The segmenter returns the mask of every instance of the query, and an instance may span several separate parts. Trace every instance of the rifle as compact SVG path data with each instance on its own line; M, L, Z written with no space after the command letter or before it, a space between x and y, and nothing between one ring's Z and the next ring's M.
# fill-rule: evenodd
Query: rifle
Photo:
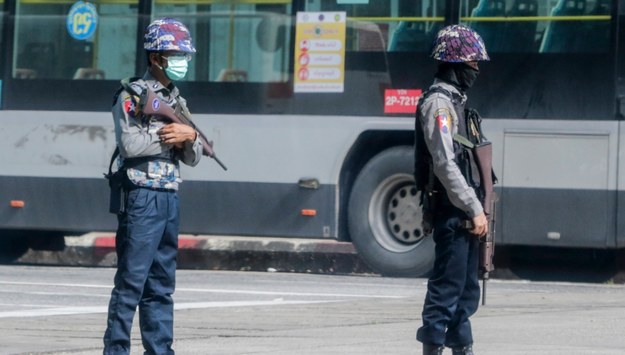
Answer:
M481 182L480 187L483 193L484 199L483 205L485 214L488 220L489 226L487 235L480 239L479 269L480 277L483 281L482 294L482 305L485 305L486 297L486 284L490 274L494 269L493 261L495 244L495 211L496 195L493 188L494 182L492 170L492 143L485 141L474 146L473 152L478 168Z
M213 149L213 142L207 140L206 136L200 130L190 119L190 113L184 105L178 104L175 110L166 104L148 87L147 92L143 95L139 95L140 99L139 105L144 113L148 115L159 115L167 118L173 122L190 126L194 128L198 134L203 147L203 155L211 157L225 170L227 170L227 168L217 157Z

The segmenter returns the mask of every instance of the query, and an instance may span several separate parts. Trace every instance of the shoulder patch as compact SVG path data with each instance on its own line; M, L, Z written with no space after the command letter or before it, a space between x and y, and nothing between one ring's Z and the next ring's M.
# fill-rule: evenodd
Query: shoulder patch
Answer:
M139 97L138 97L134 95L125 95L124 97L123 104L124 110L128 115L132 117L136 117L138 115L139 111Z
M450 133L451 131L451 114L449 110L445 108L442 108L435 111L434 116L437 122L440 131L446 134Z

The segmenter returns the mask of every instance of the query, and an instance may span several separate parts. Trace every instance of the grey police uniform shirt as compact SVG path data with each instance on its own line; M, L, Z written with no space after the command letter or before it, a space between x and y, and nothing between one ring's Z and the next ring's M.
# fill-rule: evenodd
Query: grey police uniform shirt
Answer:
M458 117L450 98L440 92L434 92L425 99L420 110L421 114L419 118L423 129L427 147L432 157L433 171L445 189L450 202L456 207L462 210L470 217L475 217L483 212L483 208L474 191L468 184L454 159L454 144L453 137L458 131ZM430 89L438 86L450 92L461 96L464 104L466 96L462 94L454 87L436 78Z
M192 142L185 142L183 149L174 148L174 145L162 143L157 131L169 123L161 117L153 115L149 116L142 113L138 105L140 98L122 90L112 110L115 126L116 141L120 151L120 159L117 163L121 166L124 158L154 156L155 160L148 163L147 171L131 168L127 169L127 175L130 181L137 186L175 190L182 181L179 170L178 160L193 167L198 164L202 155L202 146L199 136ZM141 80L134 81L130 84L138 94L147 87L156 92L160 99L169 106L186 105L186 101L180 96L177 86L170 91L151 75L148 70ZM164 158L160 160L156 158Z

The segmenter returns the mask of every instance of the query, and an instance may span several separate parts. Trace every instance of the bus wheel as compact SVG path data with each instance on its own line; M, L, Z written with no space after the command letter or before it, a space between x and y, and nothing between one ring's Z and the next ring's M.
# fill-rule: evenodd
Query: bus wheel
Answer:
M348 225L351 239L361 258L375 271L387 276L406 276L411 277L424 276L433 268L434 252L434 244L431 237L424 235L421 226L422 214L412 172L414 154L411 147L403 146L388 149L378 154L367 163L356 179L351 192L348 207Z

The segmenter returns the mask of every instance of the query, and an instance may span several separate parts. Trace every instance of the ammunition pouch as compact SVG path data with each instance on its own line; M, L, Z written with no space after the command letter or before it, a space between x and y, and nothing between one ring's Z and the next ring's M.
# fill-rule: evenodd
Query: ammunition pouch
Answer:
M105 177L108 181L109 186L110 190L109 203L109 212L115 214L119 214L125 211L124 185L126 177L126 169L120 169L113 173L105 174Z
M125 169L119 169L113 173L112 168L113 163L119 154L119 149L117 146L111 157L108 169L108 173L104 173L104 177L108 180L108 184L110 189L109 202L109 212L114 214L118 214L123 212L125 203L124 204L123 187L125 176Z

